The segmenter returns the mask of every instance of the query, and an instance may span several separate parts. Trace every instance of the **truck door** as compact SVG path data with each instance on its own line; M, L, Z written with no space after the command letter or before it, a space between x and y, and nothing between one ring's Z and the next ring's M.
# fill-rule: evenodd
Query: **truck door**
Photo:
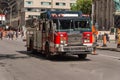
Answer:
M40 30L38 31L37 32L37 50L40 51L42 46L42 31Z

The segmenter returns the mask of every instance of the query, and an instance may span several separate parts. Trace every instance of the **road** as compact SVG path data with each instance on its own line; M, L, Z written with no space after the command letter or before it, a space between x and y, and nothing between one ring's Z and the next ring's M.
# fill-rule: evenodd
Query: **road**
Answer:
M80 60L76 57L78 56L72 56L56 57L51 60L48 60L38 54L31 54L27 52L26 53L25 43L20 40L7 40L5 39L0 41L0 80L120 80L120 75L119 77L120 71L120 54L119 52L115 52L104 50L97 50L98 55L88 55L87 59L83 60Z

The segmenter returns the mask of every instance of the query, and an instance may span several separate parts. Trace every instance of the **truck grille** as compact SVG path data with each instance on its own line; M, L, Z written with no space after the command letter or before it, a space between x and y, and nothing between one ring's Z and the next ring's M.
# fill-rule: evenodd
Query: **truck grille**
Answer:
M64 47L64 51L67 51L65 52L70 51L86 51L87 49L87 47L85 46L76 46L72 47L74 46L70 46L68 47Z
M75 45L82 44L82 35L80 34L71 34L73 35L68 35L68 45Z

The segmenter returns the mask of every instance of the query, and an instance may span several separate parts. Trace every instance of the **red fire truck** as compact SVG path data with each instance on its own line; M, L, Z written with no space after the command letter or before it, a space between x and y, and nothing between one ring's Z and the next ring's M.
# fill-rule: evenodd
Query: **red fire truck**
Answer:
M46 57L50 57L54 55L67 55L65 54L72 55L78 55L79 58L85 59L87 56L87 54L91 54L93 50L92 32L91 29L91 21L89 15L85 15L80 11L46 11L48 12L41 13L41 18L38 20L36 20L33 22L34 26L30 27L27 28L26 37L26 41L27 49L28 51L37 52L41 52L41 53L46 55Z

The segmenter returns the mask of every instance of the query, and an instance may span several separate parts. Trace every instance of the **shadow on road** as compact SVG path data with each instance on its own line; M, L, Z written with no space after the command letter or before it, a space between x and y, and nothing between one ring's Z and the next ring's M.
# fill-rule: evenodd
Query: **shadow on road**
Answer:
M46 58L42 55L39 53L33 53L25 51L16 51L19 53L24 54L30 57L40 58L41 59L45 60Z
M87 59L81 59L77 57L79 56L73 55L63 55L65 56L61 55L56 55L58 56L54 56L49 60L54 61L60 62L67 61L90 61L90 59L85 58Z
M6 63L0 62L0 66L5 67Z
M16 54L0 54L0 60L9 59L20 59L23 58L21 59L30 58L27 56L20 56Z
M60 56L60 55L57 56L52 56L49 60L49 61L55 61L59 62L68 61L92 61L89 59L79 59L78 56L68 55L61 56L63 55ZM33 57L44 60L48 60L44 55L43 55L40 53L32 53L25 51L17 51L17 52L30 56L28 57Z

